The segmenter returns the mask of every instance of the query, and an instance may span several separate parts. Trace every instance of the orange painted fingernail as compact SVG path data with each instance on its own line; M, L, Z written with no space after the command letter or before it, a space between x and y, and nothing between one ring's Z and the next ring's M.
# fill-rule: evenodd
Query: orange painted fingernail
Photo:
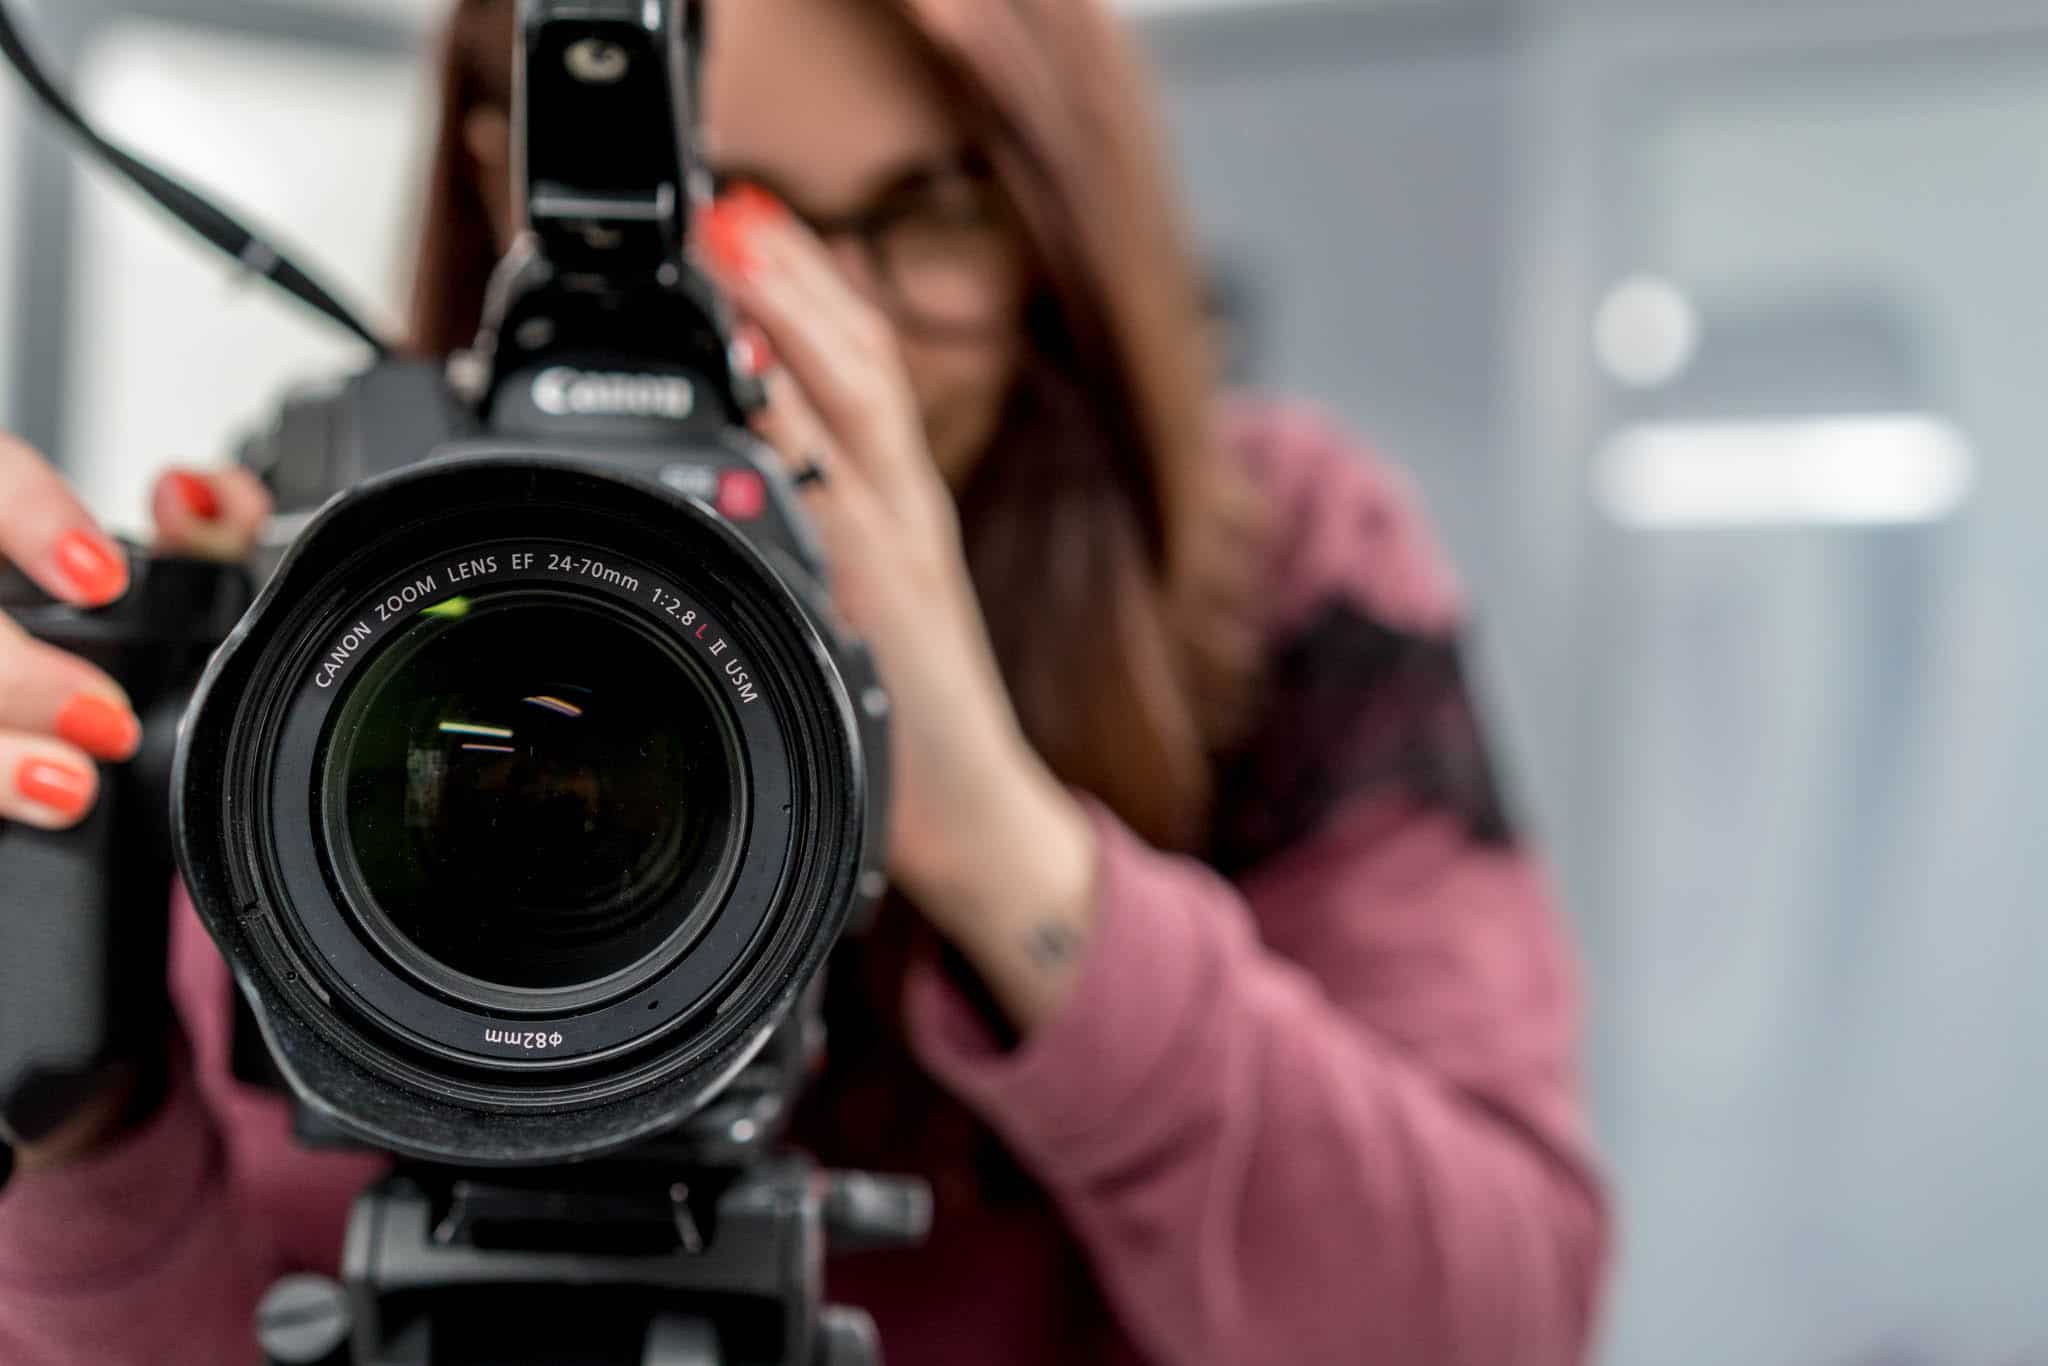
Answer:
M703 216L703 243L706 255L716 268L744 279L753 270L755 261L746 239L746 226L736 193L718 199Z
M742 184L731 191L725 198L733 211L749 229L756 224L778 223L790 216L787 207L774 195L755 185Z
M186 510L201 520L211 521L219 516L221 510L219 500L211 485L198 475L182 471L175 471L166 476L166 481L173 495Z
M127 588L128 572L125 558L103 537L84 529L75 529L62 535L56 543L54 555L58 572L80 598L95 607L116 600Z
M118 762L131 757L141 742L141 726L129 707L117 701L96 695L80 694L65 704L58 717L56 729L61 738L100 759Z
M744 278L759 263L750 239L759 226L781 222L789 217L789 210L770 193L752 185L741 185L718 197L705 215L705 246L715 265Z
M28 758L18 763L14 777L16 790L24 799L51 809L66 819L75 819L83 815L91 803L94 778L72 766L40 758Z

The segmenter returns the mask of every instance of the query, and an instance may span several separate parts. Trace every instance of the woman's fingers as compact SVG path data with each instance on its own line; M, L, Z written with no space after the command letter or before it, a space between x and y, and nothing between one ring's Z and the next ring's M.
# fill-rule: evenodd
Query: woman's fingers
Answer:
M864 472L846 459L835 437L788 371L775 370L762 377L769 401L753 422L754 431L777 453L786 474L793 478L815 470L801 488L805 511L825 538L829 553L852 517L867 518L875 503L875 494Z
M834 595L843 614L858 628L864 629L873 588L865 578L872 571L873 547L888 539L886 511L864 471L844 456L822 419L787 372L776 370L763 377L769 404L753 421L754 431L776 451L785 471L793 478L815 467L817 473L799 488L803 510L822 542Z
M751 321L756 324L850 458L861 462L878 485L888 488L920 473L913 462L923 457L920 434L890 323L843 279L816 237L768 195L742 190L719 202L705 228L706 254Z
M5 616L0 616L0 819L57 831L75 825L89 810L99 791L94 758L116 761L131 757L141 741L141 729L121 688L88 663L33 638ZM0 555L20 566L38 585L60 599L83 606L100 606L119 598L129 585L127 561L55 472L33 450L12 437L0 436Z
M34 735L0 730L0 819L48 830L62 830L75 825L87 814L98 795L98 777L94 765L84 753L73 746Z
M98 759L116 763L131 758L141 741L141 727L122 688L114 680L86 661L29 636L19 625L0 614L0 731L21 732L64 741Z
M245 558L254 547L272 505L267 491L254 475L238 467L204 472L180 468L168 471L158 479L150 499L158 549L171 553L232 562Z
M99 607L117 599L127 590L130 575L124 554L104 533L60 477L35 451L17 439L0 433L0 557L15 564L48 593L70 603Z

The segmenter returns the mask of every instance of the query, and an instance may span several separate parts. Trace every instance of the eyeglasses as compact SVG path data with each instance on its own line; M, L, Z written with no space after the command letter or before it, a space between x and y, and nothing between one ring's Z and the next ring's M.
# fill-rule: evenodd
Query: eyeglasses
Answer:
M940 337L983 338L1002 328L1014 310L1015 236L990 167L976 154L959 154L909 169L886 184L861 208L832 216L804 211L763 175L738 171L717 175L718 191L749 183L773 194L823 239L858 242L886 310L906 329Z

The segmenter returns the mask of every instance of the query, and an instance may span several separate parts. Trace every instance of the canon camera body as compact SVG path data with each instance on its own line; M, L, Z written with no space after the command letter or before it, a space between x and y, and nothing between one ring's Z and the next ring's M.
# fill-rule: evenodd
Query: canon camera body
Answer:
M411 1157L463 1165L533 1165L598 1156L673 1130L723 1089L783 1028L852 916L881 892L886 702L861 648L834 622L819 558L777 460L746 428L758 389L736 366L723 305L687 259L688 214L705 196L693 146L693 6L538 0L523 7L516 142L528 228L496 275L478 345L449 363L387 359L335 388L296 398L246 454L297 531L197 685L176 752L172 829L185 881L301 1107L333 1132Z

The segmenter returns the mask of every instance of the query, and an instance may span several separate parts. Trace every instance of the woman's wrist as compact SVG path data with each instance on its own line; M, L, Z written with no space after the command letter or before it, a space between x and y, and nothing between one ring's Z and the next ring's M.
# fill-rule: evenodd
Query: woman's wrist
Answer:
M952 875L919 899L925 915L969 961L1020 1033L1027 1034L1051 1017L1066 1000L1094 932L1097 839L1083 806L1032 756L997 788L998 798L982 818L963 822Z

